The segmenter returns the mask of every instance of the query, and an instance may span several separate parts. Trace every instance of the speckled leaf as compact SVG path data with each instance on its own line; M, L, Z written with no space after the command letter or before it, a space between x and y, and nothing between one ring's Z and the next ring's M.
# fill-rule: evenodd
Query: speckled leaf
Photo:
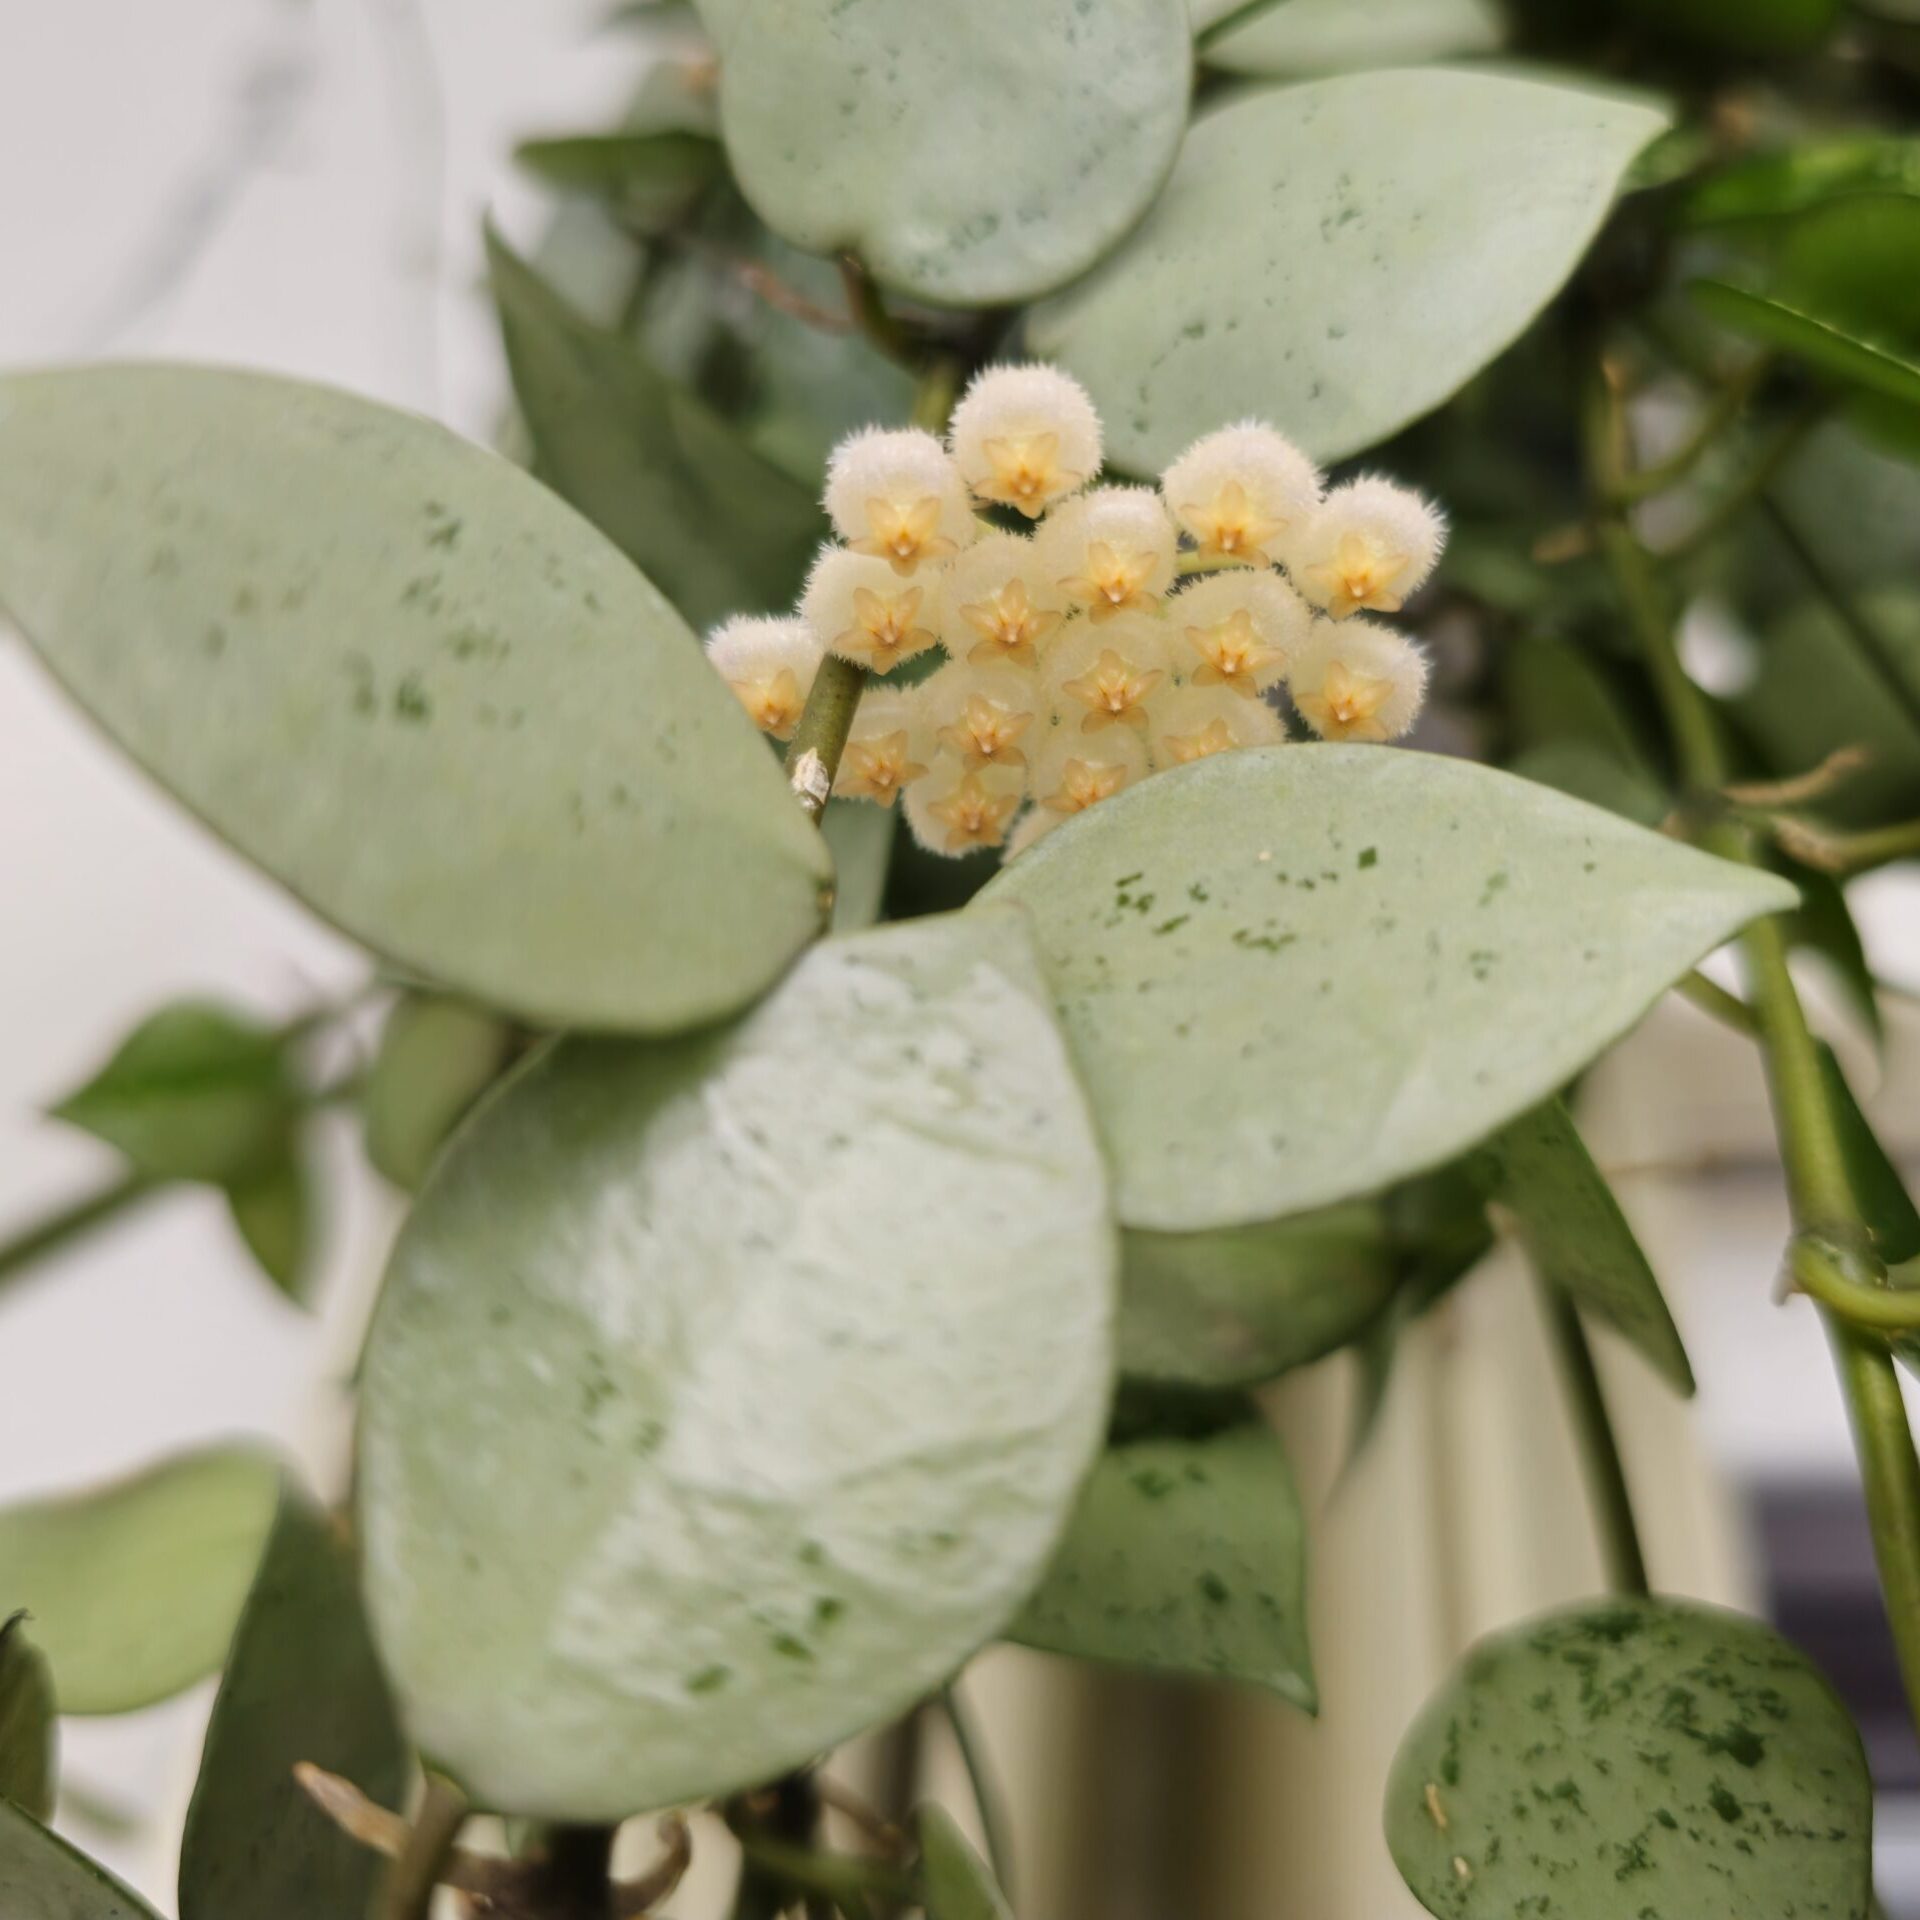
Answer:
M56 1729L52 1682L46 1662L28 1637L24 1612L0 1620L0 1801L10 1801L38 1819L50 1818L54 1801Z
M897 810L857 801L832 801L823 814L821 827L834 858L836 878L833 931L850 934L870 926L879 919L898 819Z
M967 5L929 6L925 0L731 0L721 75L722 129L740 188L771 229L816 253L856 252L885 285L945 305L986 305L1023 300L1062 285L1101 258L1144 214L1172 166L1188 116L1191 58L1186 0L967 0Z
M1817 372L1846 384L1907 403L1920 403L1920 363L1906 353L1876 344L1826 316L1810 312L1781 300L1717 281L1700 281L1692 289L1695 300L1711 317L1731 330L1805 362Z
M533 441L536 471L620 547L697 627L705 627L734 612L787 609L827 528L814 493L754 453L700 399L661 376L627 340L589 323L490 233L490 273L517 398Z
M157 1920L151 1909L119 1881L17 1807L0 1798L0 1911L10 1920Z
M1613 1194L1587 1150L1563 1102L1555 1098L1497 1132L1476 1157L1475 1170L1491 1201L1503 1209L1538 1274L1620 1333L1680 1393L1691 1396L1695 1388L1691 1367L1657 1280Z
M1505 20L1494 0L1372 0L1360 7L1351 0L1285 0L1204 41L1203 57L1207 66L1260 77L1292 77L1421 64L1428 61L1490 53L1505 43Z
M1510 1920L1514 1914L1551 1913L1555 1920L1645 1920L1645 1915L1740 1915L1782 1920L1867 1920L1872 1798L1859 1736L1827 1681L1786 1642L1756 1621L1690 1604L1621 1602L1546 1616L1483 1642L1420 1715L1395 1758L1386 1799L1386 1835L1396 1863L1420 1902L1443 1920Z
M461 1116L504 1069L512 1054L515 1039L509 1026L492 1013L443 996L406 995L396 1003L385 1023L363 1095L366 1155L378 1172L408 1192L420 1186L436 1153Z
M1057 1559L1010 1633L1031 1647L1163 1673L1234 1680L1267 1688L1311 1712L1317 1703L1305 1626L1305 1527L1292 1474L1278 1439L1250 1408L1245 1420L1202 1436L1141 1437L1109 1445L1086 1488Z
M927 1920L1013 1920L1012 1910L989 1869L942 1806L929 1802L917 1809L914 1822L921 1849L920 1876Z
M1135 471L1158 471L1198 434L1251 414L1274 421L1318 456L1331 460L1376 442L1446 399L1525 329L1572 272L1611 205L1624 169L1665 123L1657 111L1613 97L1503 74L1420 69L1351 75L1243 97L1196 123L1171 180L1140 230L1097 272L1029 317L1029 346L1081 377L1106 415L1109 458Z
M419 1743L490 1805L550 1817L599 1820L761 1781L920 1698L1006 1622L1045 1568L1101 1436L1109 1390L1114 1249L1099 1152L1017 914L968 914L833 940L811 952L762 1005L733 1026L659 1046L566 1042L537 1054L463 1129L431 1177L397 1247L368 1349L361 1435L363 1525L373 1617Z
M1448 1159L1547 1097L1641 1016L1661 989L1750 919L1795 903L1783 881L1710 857L1535 784L1460 760L1357 745L1244 749L1154 777L1068 823L1002 872L980 896L1028 907L1066 1032L1108 1146L1122 1223L1172 1232L1264 1220L1368 1193Z
M666 1031L720 1016L760 993L819 929L828 859L769 755L666 602L599 534L525 473L424 421L326 389L261 375L185 367L121 366L0 379L0 600L71 691L135 757L237 847L341 927L409 969L541 1022Z
M279 1482L274 1463L249 1449L220 1448L177 1458L122 1481L92 1491L0 1509L0 1608L30 1610L34 1637L57 1677L60 1710L70 1714L120 1713L166 1698L220 1667L270 1525Z
M1270 1223L1186 1234L1129 1230L1123 1234L1119 1351L1121 1371L1134 1378L1214 1388L1257 1384L1317 1359L1355 1339L1384 1306L1395 1284L1396 1266L1383 1216L1373 1205L1353 1204Z
M382 1806L403 1806L410 1790L412 1764L365 1622L352 1551L333 1522L290 1485L283 1491L266 1552L243 1608L210 1721L182 1843L179 1883L179 1920L338 1920L367 1912L382 1863L318 1812L297 1783L292 1769L305 1760L348 1779Z

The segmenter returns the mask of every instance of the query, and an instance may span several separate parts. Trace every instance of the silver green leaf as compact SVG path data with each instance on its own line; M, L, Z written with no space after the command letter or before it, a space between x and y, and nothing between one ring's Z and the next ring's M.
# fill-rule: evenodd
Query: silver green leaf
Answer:
M729 0L721 75L722 128L738 184L757 212L781 237L816 253L855 252L884 285L938 304L987 305L1024 300L1062 285L1106 254L1145 213L1172 166L1187 120L1192 55L1184 0L968 0L965 5L933 6L914 0Z
M89 1860L18 1807L0 1797L0 1911L10 1920L158 1920L150 1908L102 1867Z
M47 1662L27 1636L27 1615L16 1613L0 1621L0 1801L10 1801L37 1819L50 1818L54 1802L56 1734L54 1693Z
M1539 1275L1618 1331L1680 1394L1692 1395L1695 1384L1690 1364L1657 1280L1606 1180L1594 1163L1562 1100L1550 1100L1498 1132L1475 1157L1474 1172L1492 1200L1501 1208Z
M835 932L856 932L875 924L880 917L898 818L897 810L859 801L831 801L822 815L821 828L835 860L836 882L833 923Z
M1087 1485L1058 1557L1014 1626L1010 1637L1032 1647L1163 1673L1224 1679L1266 1687L1310 1712L1318 1705L1305 1626L1305 1525L1290 1468L1278 1438L1250 1411L1245 1420L1198 1436L1145 1437L1111 1444Z
M268 376L188 367L122 366L0 379L0 599L55 673L128 752L233 844L339 926L404 966L542 1023L668 1031L728 1013L762 992L820 927L829 860L765 749L673 610L604 538L524 472L422 420L321 388Z
M920 1698L1004 1625L1043 1572L1101 1436L1109 1390L1114 1249L1099 1151L1018 914L967 914L832 940L810 953L764 1003L732 1026L662 1045L563 1042L534 1056L464 1127L434 1171L395 1251L367 1354L361 1437L363 1527L373 1618L418 1742L489 1805L547 1817L599 1820L761 1781Z
M1068 1039L1109 1150L1123 1224L1179 1232L1262 1221L1370 1193L1443 1162L1546 1098L1636 1021L1664 987L1753 917L1793 906L1794 890L1777 878L1712 858L1545 787L1463 761L1379 747L1314 745L1248 749L1154 777L1075 819L1007 867L979 897L1027 906Z
M1507 27L1501 8L1491 0L1372 0L1360 7L1351 0L1284 0L1252 12L1243 24L1223 23L1223 30L1206 38L1201 49L1207 66L1258 77L1300 77L1356 70L1416 65L1428 61L1490 53L1504 45Z
M401 1732L363 1613L353 1553L336 1524L290 1485L283 1491L268 1545L239 1619L208 1728L182 1844L179 1883L180 1920L339 1920L368 1911L381 1861L319 1813L295 1780L294 1767L304 1761L346 1778L382 1806L404 1806L412 1783L412 1758Z
M1158 471L1198 435L1253 413L1329 460L1371 445L1444 401L1523 332L1571 274L1609 210L1626 167L1666 122L1646 104L1508 74L1419 69L1352 75L1241 97L1196 123L1166 189L1139 230L1094 274L1029 316L1028 345L1084 380L1105 415L1108 457L1133 471Z
M921 1849L920 1874L927 1920L1013 1920L1011 1908L989 1869L944 1808L930 1802L917 1809L914 1822Z
M220 1667L271 1523L279 1485L279 1469L263 1455L242 1448L220 1448L180 1457L101 1489L0 1509L0 1607L31 1611L34 1638L56 1675L60 1710L72 1714L119 1714L168 1697Z
M1385 1220L1374 1205L1355 1203L1275 1222L1194 1233L1161 1233L1128 1229L1123 1235L1119 1353L1121 1373L1137 1379L1210 1388L1255 1385L1317 1359L1356 1339L1380 1312L1395 1287L1396 1265Z
M1757 1621L1678 1602L1614 1602L1543 1617L1484 1641L1422 1712L1395 1757L1384 1820L1393 1859L1421 1904L1443 1920L1508 1920L1547 1897L1556 1920L1643 1920L1643 1915L1794 1915L1796 1920L1867 1920L1873 1802L1859 1735L1825 1679L1789 1644Z

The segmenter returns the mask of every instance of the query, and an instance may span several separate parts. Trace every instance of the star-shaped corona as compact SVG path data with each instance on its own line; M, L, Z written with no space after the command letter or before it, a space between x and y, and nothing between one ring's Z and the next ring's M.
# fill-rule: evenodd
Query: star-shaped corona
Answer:
M977 771L968 771L945 797L929 802L926 812L944 831L944 851L958 853L1000 845L1006 834L1007 828L1021 801L1018 791L993 791Z

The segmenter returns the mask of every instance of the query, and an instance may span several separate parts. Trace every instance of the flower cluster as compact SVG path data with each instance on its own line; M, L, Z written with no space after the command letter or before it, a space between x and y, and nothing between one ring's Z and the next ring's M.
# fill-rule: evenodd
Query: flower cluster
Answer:
M1060 822L1152 773L1232 748L1281 742L1287 731L1271 695L1283 686L1304 722L1322 739L1387 742L1408 732L1422 703L1428 666L1420 648L1369 614L1397 612L1435 567L1445 536L1443 517L1418 494L1371 476L1329 490L1312 462L1276 431L1251 422L1205 436L1169 466L1158 487L1090 485L1102 462L1101 421L1084 389L1054 368L1027 365L983 371L956 406L946 444L927 431L869 429L844 440L830 460L824 503L839 539L821 550L795 617L731 619L708 639L709 657L758 726L777 738L790 738L823 655L838 653L881 676L943 648L937 667L868 685L841 761L834 793L889 806L900 795L916 838L948 855L997 846L1014 855Z

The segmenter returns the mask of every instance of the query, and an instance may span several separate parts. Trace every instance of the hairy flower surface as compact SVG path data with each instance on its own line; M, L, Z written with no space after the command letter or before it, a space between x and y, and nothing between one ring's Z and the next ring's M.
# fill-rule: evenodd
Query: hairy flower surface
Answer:
M1331 492L1306 526L1289 556L1290 570L1303 595L1339 620L1362 610L1397 612L1433 571L1445 542L1445 517L1417 493L1376 477L1364 477Z
M924 616L930 582L900 577L886 561L850 549L828 547L817 558L802 599L801 615L827 649L881 673L937 644L937 635Z
M1260 423L1248 422L1209 434L1187 449L1166 471L1161 485L1168 506L1183 531L1192 537L1201 558L1265 567L1276 559L1276 543L1302 529L1322 497L1322 477L1309 458L1282 435Z
M864 800L889 807L898 794L926 773L926 746L920 702L916 693L879 687L867 692L858 707L843 754L833 792L843 797Z
M1038 715L1043 694L1036 678L1008 665L979 665L955 660L929 679L921 695L928 722L941 749L956 756L969 771L990 764L1006 767L1025 767L1026 755L1022 742Z
M955 856L1002 845L1025 790L1024 770L987 766L969 769L955 756L942 752L924 777L907 789L906 810L909 826L923 847Z
M1286 582L1274 573L1237 569L1192 580L1169 604L1169 617L1183 638L1182 676L1198 685L1220 685L1251 699L1279 681L1313 624L1310 610Z
M1044 526L1038 540L1051 577L1075 605L1085 608L1095 620L1104 621L1125 612L1153 612L1173 582L1176 562L1176 533L1156 492L1144 487L1099 488L1068 503Z
M941 635L951 654L978 664L1001 662L1030 669L1038 667L1040 647L1061 624L1068 604L1065 594L1042 574L1036 543L1014 534L992 532L961 552L942 575Z
M706 656L759 729L783 741L790 738L800 717L824 651L810 623L804 619L736 616L715 629L706 642Z
M1109 730L1090 740L1069 726L1053 729L1035 752L1032 784L1036 803L1057 818L1069 817L1117 793L1149 772L1149 759L1145 745L1136 734L1126 730Z
M1156 767L1181 766L1230 749L1279 743L1285 740L1285 727L1278 713L1259 698L1247 699L1224 685L1190 685L1173 692L1154 709L1148 744Z
M912 576L926 563L946 560L974 538L977 528L961 472L935 436L918 429L875 429L852 435L835 449L829 467L823 503L835 528L854 552L884 560L897 575Z
M1423 701L1428 670L1426 655L1392 628L1364 619L1318 622L1294 668L1289 684L1296 707L1320 738L1339 741L1380 742L1401 738L1412 727Z
M1048 662L1048 679L1055 696L1055 713L1083 735L1123 726L1144 735L1148 726L1147 700L1167 679L1169 629L1163 621L1145 615L1103 624L1077 620L1064 633Z
M1102 439L1099 418L1085 389L1069 376L1047 365L989 367L975 377L954 411L947 442L963 477L977 500L1011 507L1032 520L1085 484L1101 465Z

